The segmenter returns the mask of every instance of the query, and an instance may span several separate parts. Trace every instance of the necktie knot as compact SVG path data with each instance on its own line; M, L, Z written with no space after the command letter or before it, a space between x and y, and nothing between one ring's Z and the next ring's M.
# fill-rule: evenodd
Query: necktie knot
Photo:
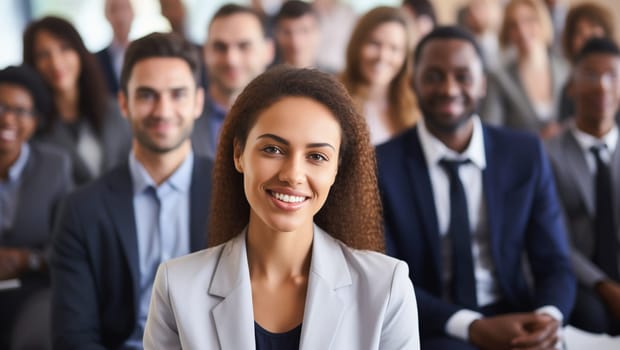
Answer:
M600 161L602 158L602 154L606 149L606 145L604 144L596 144L598 145L591 146L589 150L594 156L597 161Z
M452 159L442 158L439 162L439 163L444 169L447 173L451 179L458 178L458 169L463 165L470 163L472 161L469 159Z

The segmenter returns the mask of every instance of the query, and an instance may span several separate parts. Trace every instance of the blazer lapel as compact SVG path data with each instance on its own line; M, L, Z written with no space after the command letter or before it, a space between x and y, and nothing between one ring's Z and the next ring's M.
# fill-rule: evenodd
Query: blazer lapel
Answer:
M422 222L424 227L423 234L425 234L428 242L429 242L435 270L435 275L439 277L438 281L443 280L442 273L443 269L441 260L438 221L435 209L435 205L431 182L428 171L426 160L421 146L416 128L411 134L408 150L410 150L407 160L407 166L409 173L409 178L414 191L416 211L422 214L417 217Z
M199 157L195 156L194 161L194 166L192 172L192 180L190 192L190 250L192 252L206 248L207 223L208 209L210 198L211 168L208 161L204 160Z
M614 203L613 204L618 235L620 236L620 229L618 226L620 223L619 221L620 217L620 201L619 203L620 194L620 137L616 144L616 148L613 154L610 166L610 170L612 179L612 185L614 193L613 198Z
M330 236L315 225L314 232L310 273L302 327L300 350L323 349L329 349L333 338L339 332L339 327L344 311L344 303L337 294L337 290L344 287L351 286L352 282L348 267L340 246Z
M495 152L496 148L491 135L486 127L483 127L486 163L486 167L482 173L483 187L483 192L486 203L486 215L488 226L488 232L492 249L491 254L496 267L497 271L502 271L499 264L502 260L500 248L501 230L503 209L502 205L505 199L503 198L505 190L505 185L501 182L502 176L500 166L504 163L499 152Z
M572 174L571 178L574 179L576 187L584 202L587 210L590 215L593 216L595 211L594 179L589 169L584 156L582 150L571 132L565 133L562 141L563 149L566 155L567 168ZM615 152L614 158L620 160Z
M520 116L526 125L537 128L541 123L537 116L538 114L535 110L525 90L518 71L518 66L516 62L514 62L507 67L507 72L509 76L509 83L513 84L512 94L513 94L512 98L516 100L516 105L521 107L518 113L522 113Z
M126 162L124 165L111 173L107 181L109 191L104 194L104 200L111 216L111 220L116 229L120 244L127 261L133 283L134 304L137 311L139 303L139 262L136 225L135 223L133 201L133 189L128 165Z
M255 337L252 296L246 247L245 232L228 243L223 249L210 286L207 293L224 299L211 310L214 320L221 349L255 349Z

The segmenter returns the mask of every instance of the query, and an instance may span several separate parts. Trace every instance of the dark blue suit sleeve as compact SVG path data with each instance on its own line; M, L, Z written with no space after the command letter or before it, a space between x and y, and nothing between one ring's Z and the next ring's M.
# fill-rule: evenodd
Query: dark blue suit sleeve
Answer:
M70 350L72 349L103 350L106 348L101 344L99 305L95 282L89 261L89 256L85 237L87 233L83 226L89 224L81 222L75 203L69 198L63 207L54 240L51 262L52 286L53 295L52 300L52 328L54 349Z
M571 312L575 297L576 289L576 282L571 269L567 237L554 181L549 162L543 149L542 145L539 141L537 149L536 160L540 165L540 170L534 195L533 206L531 210L526 239L526 245L527 253L535 283L534 298L535 307L540 307L548 305L554 305L562 312L566 320Z

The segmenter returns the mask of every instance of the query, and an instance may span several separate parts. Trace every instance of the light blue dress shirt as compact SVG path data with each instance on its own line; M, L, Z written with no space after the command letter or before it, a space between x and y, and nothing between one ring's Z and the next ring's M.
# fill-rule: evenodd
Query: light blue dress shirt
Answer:
M19 186L22 180L22 174L30 155L30 147L27 143L23 143L21 147L20 153L17 159L9 169L8 173L8 177L6 181L0 180L0 242L2 241L1 238L5 233L12 229L18 203L18 198Z
M133 334L125 345L130 348L142 349L142 338L150 303L152 286L158 266L162 262L172 258L188 254L190 250L189 216L190 212L190 190L194 156L191 152L176 171L164 182L157 186L141 163L137 160L132 152L129 158L129 166L133 187L133 201L138 245L140 278L139 279L139 310L136 327Z

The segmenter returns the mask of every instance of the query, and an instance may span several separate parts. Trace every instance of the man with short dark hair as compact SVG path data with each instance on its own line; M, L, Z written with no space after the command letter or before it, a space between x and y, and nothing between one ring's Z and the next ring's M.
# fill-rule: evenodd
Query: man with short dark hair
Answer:
M383 202L387 253L408 262L419 306L422 349L497 349L520 348L551 349L558 343L560 325L571 309L574 298L575 284L570 269L568 247L550 167L541 143L535 136L484 125L476 113L479 103L487 90L481 49L469 33L457 27L439 27L423 38L416 48L413 84L423 116L416 127L377 148L379 183ZM524 256L531 269L524 269Z
M312 67L316 68L316 62L321 36L318 15L310 4L304 1L298 0L289 0L284 3L275 18L275 40L279 56L279 63L287 64L297 68L305 68Z
M133 148L127 162L71 195L66 201L55 236L51 263L53 283L52 317L54 349L141 349L143 333L150 301L151 289L157 267L162 261L205 248L210 185L211 161L193 155L190 139L194 121L200 115L203 105L203 91L199 85L200 73L199 55L192 45L176 34L153 33L131 43L127 50L121 77L121 90L118 97L121 110L130 123L133 131Z
M264 21L260 14L250 7L234 4L228 4L223 6L214 14L208 28L208 36L203 48L203 53L209 81L203 116L197 120L192 138L193 147L196 153L214 159L220 130L227 112L238 95L248 83L264 71L273 60L274 56L274 49L272 40L267 36Z
M575 307L570 322L578 328L597 333L620 334L620 225L619 203L615 199L620 197L620 153L618 149L618 128L615 119L620 103L620 50L613 40L606 38L595 38L587 42L577 56L567 90L575 103L576 111L573 124L564 132L548 142L547 147L551 160L572 243L572 263L579 283Z

